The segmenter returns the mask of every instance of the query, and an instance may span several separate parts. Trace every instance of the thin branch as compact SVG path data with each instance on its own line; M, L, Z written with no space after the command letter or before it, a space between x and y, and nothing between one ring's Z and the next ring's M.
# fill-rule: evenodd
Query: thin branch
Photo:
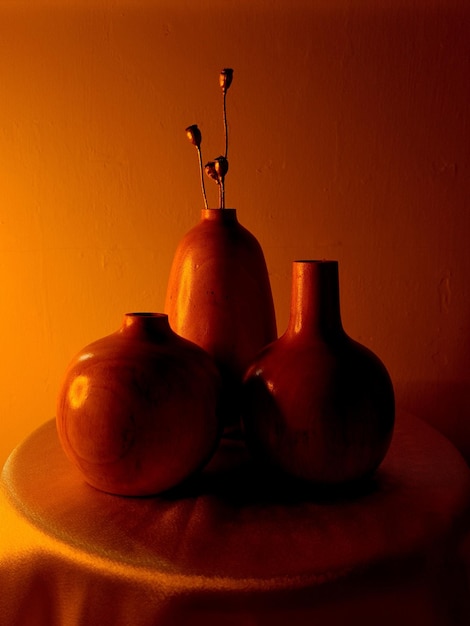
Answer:
M199 163L201 186L204 202L205 208L208 209L208 204L204 180L204 171L202 161L202 155L201 151L200 146L196 146L197 148Z
M221 209L225 209L225 186L224 179L221 179L220 184L220 207Z
M227 115L226 100L227 90L223 90L223 120L224 126L225 146L225 150L224 155L226 159L228 155L228 132Z

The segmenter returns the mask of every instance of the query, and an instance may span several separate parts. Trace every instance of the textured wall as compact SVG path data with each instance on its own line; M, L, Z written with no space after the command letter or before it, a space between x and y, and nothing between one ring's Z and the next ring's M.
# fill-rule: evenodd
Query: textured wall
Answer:
M399 404L439 426L470 457L470 261L469 246L470 139L468 109L470 100L470 7L465 0L375 2L247 0L154 2L109 0L62 2L0 1L0 287L1 309L0 340L0 461L31 430L54 415L57 390L69 358L83 345L118 328L125 311L162 310L168 273L174 249L181 235L198 220L201 201L195 151L185 140L184 127L197 122L203 132L204 159L215 157L223 150L219 69L233 66L236 75L228 99L231 136L227 205L237 207L240 220L261 240L270 272L281 333L288 319L291 261L296 258L332 258L340 261L343 322L347 331L382 357L393 378Z

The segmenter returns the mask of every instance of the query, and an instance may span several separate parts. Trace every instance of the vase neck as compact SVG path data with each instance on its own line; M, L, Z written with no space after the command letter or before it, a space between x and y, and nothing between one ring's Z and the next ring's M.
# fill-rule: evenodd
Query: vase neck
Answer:
M340 309L338 261L329 261L303 260L293 262L291 309L289 323L287 332L292 335L326 338L336 334L343 334Z
M205 220L221 222L237 222L237 216L236 209L232 208L216 209L218 208L210 208L206 209L201 209L201 219Z
M158 342L165 340L173 334L168 321L168 315L161 313L134 312L125 314L123 324L118 332L127 337L137 339L143 339Z

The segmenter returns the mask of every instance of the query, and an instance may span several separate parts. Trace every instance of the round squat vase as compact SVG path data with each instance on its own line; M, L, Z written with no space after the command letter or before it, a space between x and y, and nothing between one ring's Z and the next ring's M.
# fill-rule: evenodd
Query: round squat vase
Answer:
M116 332L86 346L70 363L58 396L56 423L60 442L69 459L76 465L90 485L103 491L119 495L136 496L160 493L178 485L206 463L216 448L221 430L216 412L220 383L220 377L212 358L199 347L175 334L171 329L166 315L157 313L130 313L125 315L122 327Z
M238 429L240 422L240 398L242 378L249 364L261 348L277 338L274 306L267 268L261 246L255 237L238 222L236 209L203 209L200 222L183 237L176 251L169 278L165 306L171 327L180 335L196 343L212 355L222 376L222 392L221 413L226 433Z
M343 330L340 312L338 266L336 261L309 261L294 261L290 320L285 334L262 351L247 371L244 381L243 422L247 442L255 456L296 478L320 485L343 485L368 476L376 469L384 458L391 441L394 423L394 391L388 372L378 357L365 347L352 339Z

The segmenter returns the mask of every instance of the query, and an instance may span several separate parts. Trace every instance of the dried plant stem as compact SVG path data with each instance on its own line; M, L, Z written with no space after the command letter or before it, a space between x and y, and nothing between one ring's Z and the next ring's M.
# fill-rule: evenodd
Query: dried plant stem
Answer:
M205 208L208 209L208 204L204 180L204 171L202 161L202 155L201 151L200 146L197 146L198 157L199 163L200 175L201 185L204 202Z
M227 90L224 89L223 94L223 120L224 126L225 146L225 150L224 155L227 160L228 150L228 130L227 117L226 98Z
M223 209L225 208L225 184L223 178L220 182L219 189L219 200L220 208Z

